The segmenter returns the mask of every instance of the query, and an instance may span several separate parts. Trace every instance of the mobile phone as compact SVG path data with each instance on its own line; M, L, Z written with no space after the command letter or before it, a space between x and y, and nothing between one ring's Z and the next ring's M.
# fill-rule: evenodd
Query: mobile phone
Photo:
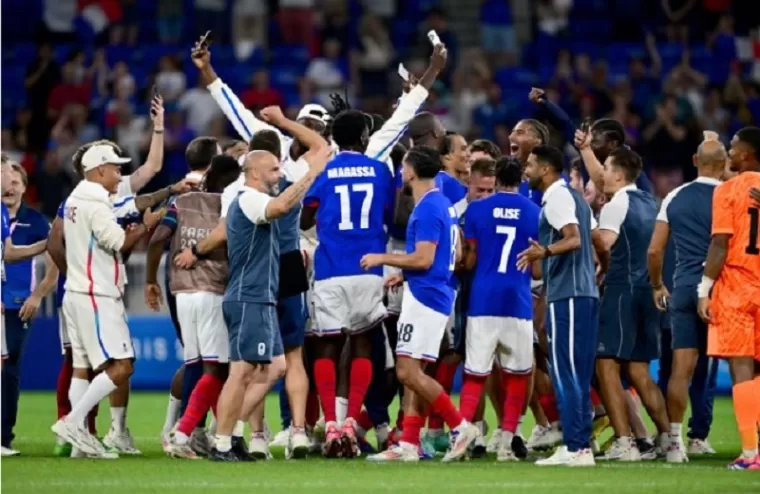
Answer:
M435 46L442 44L442 43L438 35L435 31L436 30L431 30L426 34L429 39L432 45Z
M667 297L664 296L660 299L661 303L662 307L663 307L666 309L668 309L669 303L669 301Z
M582 123L581 126L581 131L585 133L588 133L590 129L591 123L591 119L589 118L585 118Z
M409 80L409 73L402 63L400 63L398 67L398 75L406 82L410 81Z

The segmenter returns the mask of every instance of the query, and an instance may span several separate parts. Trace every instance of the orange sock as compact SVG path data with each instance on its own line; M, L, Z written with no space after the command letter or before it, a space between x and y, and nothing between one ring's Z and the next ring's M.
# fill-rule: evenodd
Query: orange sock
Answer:
M757 451L758 445L758 435L757 431L758 411L760 408L760 393L757 392L757 378L753 381L746 381L733 386L732 392L736 419L742 447L745 452L750 451Z

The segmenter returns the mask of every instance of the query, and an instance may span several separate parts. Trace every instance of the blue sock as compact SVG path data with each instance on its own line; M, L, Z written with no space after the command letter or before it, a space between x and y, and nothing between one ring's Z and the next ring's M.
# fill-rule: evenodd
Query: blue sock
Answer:
M281 422L282 420L282 430L286 430L290 426L292 418L288 395L285 388L284 379L280 381L279 399Z

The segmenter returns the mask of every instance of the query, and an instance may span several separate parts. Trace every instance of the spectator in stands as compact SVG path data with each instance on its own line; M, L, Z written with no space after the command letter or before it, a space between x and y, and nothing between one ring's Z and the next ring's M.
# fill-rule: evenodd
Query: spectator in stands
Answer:
M480 8L480 18L481 42L484 49L492 58L499 59L506 55L510 55L511 60L515 57L518 49L512 14L511 5L509 1L501 0L482 0Z
M163 44L173 44L179 42L182 36L183 28L183 0L157 0L157 28L159 39Z
M725 15L720 18L716 31L711 34L708 39L708 47L711 51L712 59L711 69L709 75L710 82L724 84L727 80L731 72L739 69L736 63L737 57L736 38L734 32L734 18L729 15Z
M666 34L669 41L675 43L681 42L685 45L689 43L689 25L694 19L696 12L695 13L696 0L661 0L663 10L666 16Z
M110 73L108 79L111 93L117 93L121 94L123 98L129 99L133 97L136 91L136 85L135 80L130 72L126 62L120 61L115 64L113 69Z
M41 36L46 42L55 43L70 43L77 41L77 35L75 30L74 21L77 15L77 0L45 0L43 6L43 22L41 26Z
M347 80L348 69L345 59L341 57L341 49L340 42L335 39L326 39L323 44L322 55L312 60L307 69L305 77L307 83L311 85L314 89L316 94L316 98L319 103L325 106L331 105L330 94L334 92L343 93Z
M182 70L179 62L175 57L166 55L160 58L155 83L157 89L166 102L176 102L186 89L186 75Z
M169 176L169 182L174 183L183 178L187 171L187 164L185 158L185 151L187 146L196 135L186 122L192 120L191 116L185 119L185 114L174 105L167 105L165 109L165 126L164 128L165 164L164 168ZM143 134L143 150L148 150L152 137L152 130L149 126ZM204 126L204 132L210 122L210 119ZM208 90L204 90L208 95Z
M397 11L397 4L396 0L362 0L362 4L366 12L375 16L385 21L390 21L395 15Z
M487 94L487 101L476 109L474 113L473 120L478 129L477 134L483 139L495 141L495 126L499 124L508 124L508 107L502 100L502 94L501 87L495 82L490 85Z
M233 37L232 41L235 48L236 56L238 60L247 60L257 48L265 47L267 39L267 6L265 0L235 0L233 7L232 28Z
M0 147L9 160L16 163L20 163L23 156L23 152L17 148L13 137L13 133L11 129L3 128L2 131L0 141Z
M186 91L179 99L177 106L184 114L186 118L187 126L195 135L204 135L212 119L222 115L222 110L214 100L210 93L203 84L203 81L199 80L197 86Z
M630 83L632 92L632 102L637 112L642 113L646 110L652 98L656 95L660 93L661 86L660 75L658 66L654 66L650 69L647 68L642 58L636 57L632 57L629 63L628 74L628 79Z
M729 118L729 115L726 109L721 106L721 94L718 88L713 88L709 90L701 112L697 114L700 122L700 126L704 129L708 129L718 133L722 142L726 143L729 139L727 134Z
M229 43L230 19L227 9L226 0L194 0L195 12L195 34L194 38L197 39L204 35L206 31L212 30L215 41L221 44Z
M568 17L573 5L573 0L537 0L536 4L536 12L539 31L550 37L566 36L568 25Z
M36 57L27 68L24 82L28 103L31 110L31 127L36 131L27 136L30 150L39 151L46 148L50 129L47 114L49 97L52 91L59 81L61 76L60 68L53 57L52 47L49 43L45 42L38 46Z
M56 150L52 149L46 153L43 165L30 179L35 186L40 204L39 210L49 219L54 219L59 206L72 190L74 185L74 180L71 174L63 170L61 166L61 161Z
M115 107L116 124L114 131L114 139L125 153L136 163L141 161L141 152L144 134L148 121L147 117L135 115L132 105L120 100Z
M110 41L112 45L117 45L126 44L133 47L137 44L139 33L140 12L136 0L121 0L120 4L122 11L122 17L120 22L111 28L110 33Z
M285 43L293 45L309 45L313 32L313 18L314 0L279 0L279 11L277 16L279 21L282 37Z
M66 126L71 131L73 138L79 146L99 139L100 139L100 131L98 127L88 122L88 108L79 104L71 104L66 107L52 131L53 137L56 138L56 134L61 126Z
M338 40L341 44L341 56L347 56L349 48L352 44L351 33L350 20L347 7L347 2L339 0L329 2L325 7L323 14L323 24L321 30L321 40L332 39ZM311 55L317 55L317 52Z
M655 187L661 195L671 185L671 181L677 184L682 183L684 179L683 167L689 163L691 155L696 146L690 146L687 139L688 135L686 124L678 122L678 99L673 95L665 95L661 103L655 107L655 117L645 128L642 133L642 137L645 148L657 171L654 178Z
M417 36L414 52L418 58L427 58L432 51L427 34L430 30L435 30L443 44L446 46L448 53L448 60L452 61L446 67L437 80L441 80L449 88L451 84L451 77L458 62L458 43L455 33L449 27L445 11L437 7L430 10L424 23L420 25L420 30Z
M285 104L284 99L280 91L270 86L270 77L268 71L262 68L258 70L253 74L251 87L243 92L241 96L242 103L249 109L253 111L258 111L268 106L278 106L283 107Z
M466 67L458 69L454 79L452 103L452 121L453 125L447 127L464 135L468 134L472 127L474 110L481 105L485 103L487 99L485 75L474 67Z
M354 68L354 78L361 86L361 94L364 99L364 105L377 106L377 99L388 95L388 69L394 57L394 51L388 31L379 19L372 15L365 15L362 21L360 29L360 49L355 51L352 55L352 64Z
M89 108L91 93L91 89L89 77L87 77L86 70L80 62L80 55L74 53L63 66L61 82L51 91L48 101L48 116L51 121L55 122L59 118L65 107L71 104L78 104Z

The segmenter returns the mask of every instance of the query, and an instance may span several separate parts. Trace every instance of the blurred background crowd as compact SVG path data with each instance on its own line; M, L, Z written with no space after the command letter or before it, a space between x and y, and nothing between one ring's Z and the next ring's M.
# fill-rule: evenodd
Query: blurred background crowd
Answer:
M584 118L613 117L624 124L629 145L645 156L646 168L660 197L695 174L690 160L704 129L716 130L727 143L737 128L760 124L760 2L756 0L3 0L2 13L2 150L26 168L30 182L25 198L50 217L76 182L69 160L78 146L101 137L115 140L139 166L147 153L150 136L149 102L155 85L166 101L166 148L164 168L147 189L158 189L185 176L184 148L194 136L236 137L208 92L197 84L197 73L189 59L191 43L209 28L213 33L212 62L217 72L252 111L277 103L292 113L308 102L320 102L330 109L330 92L346 93L353 106L387 115L400 92L399 61L416 74L425 67L431 47L424 33L434 28L449 49L449 66L429 98L426 109L440 116L446 127L470 138L490 138L508 153L510 128L521 118L532 117L547 121L544 108L529 101L530 87L544 87L547 99L561 106L578 125ZM574 154L561 131L554 131L551 139Z

